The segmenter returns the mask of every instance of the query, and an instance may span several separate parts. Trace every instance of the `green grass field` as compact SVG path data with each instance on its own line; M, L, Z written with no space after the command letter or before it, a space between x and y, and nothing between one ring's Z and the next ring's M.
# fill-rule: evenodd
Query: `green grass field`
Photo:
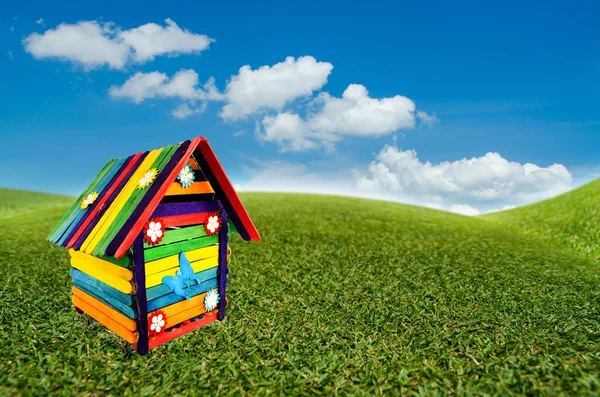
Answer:
M600 181L590 185L559 198L507 212L474 218L423 208L380 201L312 195L280 194L242 194L242 198L264 240L249 244L234 236L226 322L212 324L139 357L129 345L85 315L77 315L71 306L68 253L43 240L73 199L0 189L0 267L3 284L0 288L0 394L75 395L235 395L396 394L411 395L473 394L478 395L585 395L600 393L600 274L598 263Z

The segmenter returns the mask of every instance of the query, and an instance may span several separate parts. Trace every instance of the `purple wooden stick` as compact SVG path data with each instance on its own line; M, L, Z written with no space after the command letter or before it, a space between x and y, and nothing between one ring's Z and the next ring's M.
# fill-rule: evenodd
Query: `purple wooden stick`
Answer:
M167 216L184 215L207 212L215 212L221 210L222 206L219 200L215 200L213 201L189 202L167 203L162 203L158 205L151 218Z
M91 232L95 227L98 223L104 214L113 202L118 195L122 190L125 185L131 178L131 177L148 154L148 150L147 152L143 153L138 160L129 171L108 199L104 204L102 209L97 213L95 217L86 228L76 242L73 247L74 250L79 250Z
M167 180L168 177L185 153L191 142L189 140L182 143L176 150L168 162L152 184L139 203L105 250L104 255L109 256L113 256L125 238L129 233L138 220L142 213L153 199L158 191L164 184Z
M217 319L221 321L225 318L226 302L227 269L227 255L228 233L227 213L223 210L221 213L221 226L219 232L219 258L218 256L219 263L218 267L219 289L219 298Z
M135 284L136 288L135 301L137 312L137 317L136 321L138 334L137 348L137 352L143 356L147 354L149 348L148 333L148 319L146 293L145 278L144 245L144 240L143 235L141 232L135 240L133 246L133 264L135 275Z
M240 220L237 214L233 208L215 176L214 175L204 157L200 151L196 150L194 152L194 157L211 185L218 199L220 200L223 207L228 214L240 235L244 240L248 241L251 239L243 224Z

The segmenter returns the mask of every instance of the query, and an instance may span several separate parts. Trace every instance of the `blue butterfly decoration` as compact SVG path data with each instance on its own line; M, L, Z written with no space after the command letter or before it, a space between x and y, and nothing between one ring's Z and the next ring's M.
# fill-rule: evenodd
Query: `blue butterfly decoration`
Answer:
M162 282L177 295L183 297L190 301L189 290L184 287L190 287L190 281L195 281L200 283L193 270L189 261L186 257L184 252L180 252L179 259L180 269L176 271L176 276L167 276L163 277Z

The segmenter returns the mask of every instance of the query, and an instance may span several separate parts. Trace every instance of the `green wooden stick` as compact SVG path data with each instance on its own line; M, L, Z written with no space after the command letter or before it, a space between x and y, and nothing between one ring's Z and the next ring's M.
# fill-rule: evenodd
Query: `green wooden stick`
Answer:
M155 245L148 244L146 241L144 244L144 249L149 249L170 244L181 241L206 236L206 232L203 225L198 225L194 226L178 229L169 229L165 231L164 236L160 243Z
M144 250L144 260L147 262L183 252L213 245L218 243L218 234L213 236L207 236L195 239L188 240L159 247Z

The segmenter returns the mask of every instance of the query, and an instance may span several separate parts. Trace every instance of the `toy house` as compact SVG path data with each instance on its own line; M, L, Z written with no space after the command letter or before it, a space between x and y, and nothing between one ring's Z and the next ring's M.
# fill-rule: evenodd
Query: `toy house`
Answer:
M144 355L151 349L217 320L223 320L227 304L226 287L231 250L228 246L229 233L236 232L245 240L260 241L260 236L208 142L204 137L178 144L109 161L63 217L48 237L50 242L69 249L71 265L72 299L77 311L86 313L133 345L139 354Z

